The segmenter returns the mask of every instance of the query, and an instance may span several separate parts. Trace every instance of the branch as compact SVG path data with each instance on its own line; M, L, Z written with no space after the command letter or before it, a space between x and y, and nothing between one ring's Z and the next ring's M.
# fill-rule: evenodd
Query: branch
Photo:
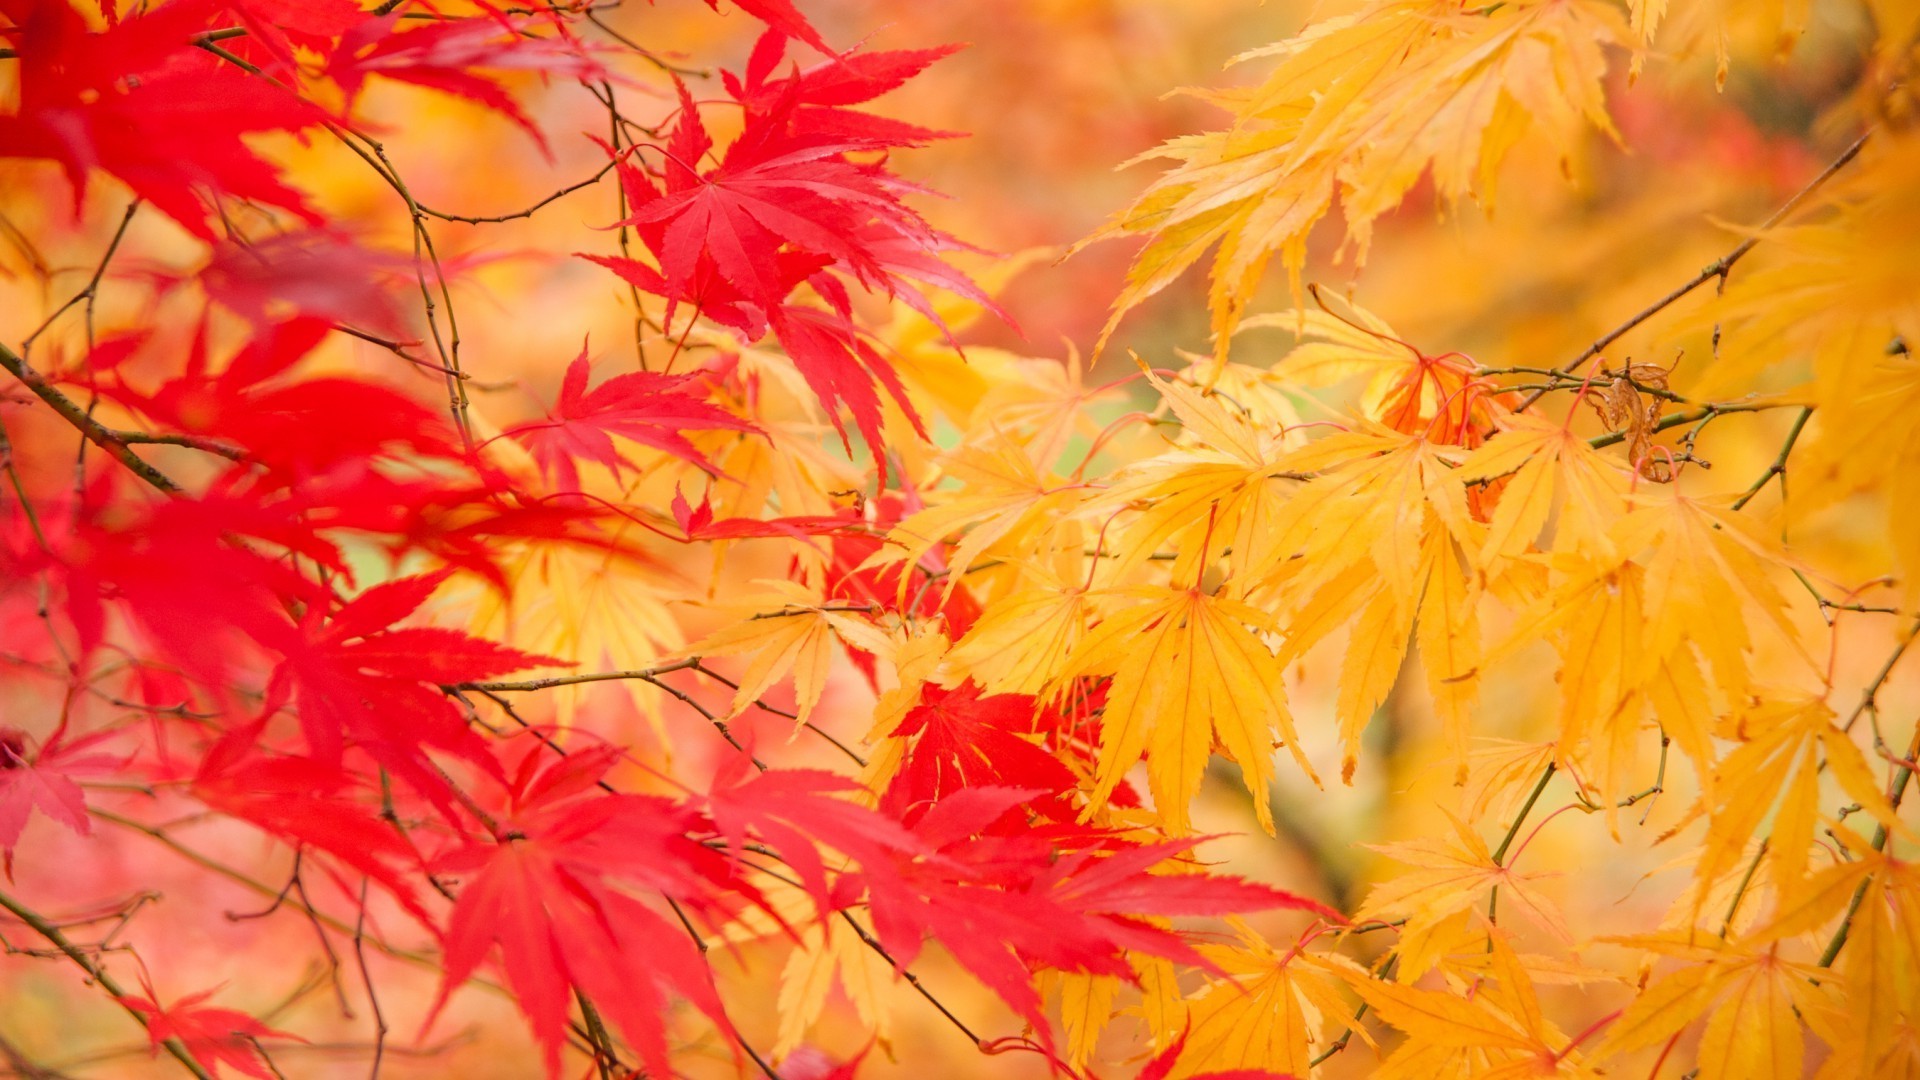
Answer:
M1848 940L1852 921L1862 905L1870 880L1866 877L1856 887L1843 918L1818 961L1818 967L1826 968L1832 965ZM1897 814L1913 771L1902 762L1895 765L1894 773L1889 782L1888 796L1891 809ZM1883 853L1889 840L1889 830L1884 822L1876 825L1871 844L1874 851ZM1920 724L1917 724L1909 746L1907 758L1910 762L1920 751Z
M85 410L55 387L40 373L4 344L0 344L0 365L74 427L89 441L103 449L149 485L169 495L180 495L184 490L166 475L134 454L120 434L106 427L90 417Z
M1767 470L1731 507L1736 511L1741 510L1764 489L1767 484L1776 477L1781 478L1783 499L1785 494L1785 477L1787 462L1813 411L1812 406L1805 406L1797 416L1777 457Z
M517 681L466 682L444 686L443 690L452 691L470 690L484 692L527 692L572 685L619 680L647 680L666 673L698 667L699 658L686 658L647 668L590 673Z
M1900 639L1893 650L1874 677L1863 690L1861 700L1842 727L1843 731L1849 732L1862 716L1877 709L1877 696L1891 675L1893 670L1912 643L1915 637L1920 635L1920 618L1914 623Z
M1698 408L1668 415L1652 426L1651 431L1658 432L1698 421L1710 421L1725 414L1764 411L1768 409L1790 407L1792 403L1734 402L1707 404ZM1588 439L1589 446L1598 449L1625 441L1631 432L1629 428Z
M8 894L0 891L0 905L56 947L87 974L88 978L114 997L116 1002L145 1028L149 1025L146 1016L125 1003L127 992L99 965L49 921ZM212 1080L211 1075L178 1038L168 1037L160 1045L189 1072L202 1080Z
M1727 254L1705 267L1691 279L1594 341L1580 355L1553 371L1558 374L1573 374L1618 339L1707 282L1716 279L1724 279L1734 266L1760 242L1761 234L1774 227L1796 210L1833 176L1858 155L1874 132L1870 130L1858 138L1824 169L1795 194L1749 236ZM1534 390L1515 411L1525 411L1549 391L1543 388Z
M144 835L160 843L194 864L211 871L265 898L275 898L278 890L181 842L166 831L97 807L89 807L88 813L93 817ZM369 942L377 951L422 970L444 974L443 965L430 956L398 947L364 932L364 926L349 923L310 907L305 901L288 898L282 906L304 913L314 923L354 941L356 951ZM512 1000L513 994L501 983L476 975L468 982L493 994ZM570 1045L581 1052L592 1055L583 1031L577 1024L570 1024Z
M119 224L86 285L47 317L36 330L22 342L22 354L29 353L34 342L51 327L60 316L77 304L84 302L86 311L85 328L89 351L94 347L94 308L99 288L111 261L125 237L133 219L142 204L140 198L135 198L127 207Z
M555 191L523 210L494 216L471 216L448 213L418 203L418 210L424 214L444 221L474 224L500 223L517 219L529 218L543 208L568 195L594 185L614 169L615 163L611 160L589 178Z

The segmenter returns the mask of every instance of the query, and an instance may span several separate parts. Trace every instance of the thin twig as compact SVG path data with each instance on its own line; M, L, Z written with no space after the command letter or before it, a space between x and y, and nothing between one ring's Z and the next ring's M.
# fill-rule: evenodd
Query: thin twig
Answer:
M180 495L183 489L166 475L137 456L116 433L92 418L87 411L52 385L50 381L4 344L0 344L0 366L4 368L77 430L88 441L103 449L149 485L169 495Z
M147 1016L127 1003L128 994L107 971L64 935L58 927L8 894L0 891L0 905L53 945L85 973L89 979L113 996L117 1004L145 1027L149 1026ZM212 1080L211 1075L177 1037L168 1037L160 1045L190 1073L201 1080Z
M1795 194L1749 236L1727 254L1702 269L1698 274L1597 339L1572 360L1552 371L1561 374L1573 374L1618 339L1707 282L1725 277L1737 263L1757 245L1766 231L1773 228L1795 211L1834 175L1855 158L1873 134L1871 130L1859 137L1825 168ZM1525 411L1549 391L1539 388L1524 399L1516 411Z

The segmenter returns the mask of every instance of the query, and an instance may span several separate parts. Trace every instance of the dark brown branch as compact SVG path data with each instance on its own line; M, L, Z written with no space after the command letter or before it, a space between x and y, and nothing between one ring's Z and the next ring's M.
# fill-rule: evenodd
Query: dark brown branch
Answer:
M1746 239L1721 258L1703 268L1698 274L1598 338L1572 360L1553 371L1560 374L1573 374L1617 340L1709 281L1724 279L1734 266L1760 242L1762 234L1777 225L1798 209L1824 184L1857 156L1872 135L1870 130L1858 138L1824 169L1796 193ZM1516 411L1523 411L1536 403L1548 390L1536 389L1524 400Z
M589 178L556 190L523 210L492 216L472 216L447 213L419 203L418 208L421 213L444 221L474 224L500 223L512 220L528 218L547 206L570 194L595 185L614 169L614 162L610 161Z

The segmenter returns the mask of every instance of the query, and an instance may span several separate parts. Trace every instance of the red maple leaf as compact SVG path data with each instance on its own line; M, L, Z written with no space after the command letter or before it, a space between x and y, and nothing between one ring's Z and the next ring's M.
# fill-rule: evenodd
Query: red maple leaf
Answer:
M227 43L226 48L276 73L293 71L295 64L294 50L296 46L324 55L331 52L334 40L367 17L355 0L226 0L220 6L232 15L248 33Z
M851 52L781 78L772 77L784 56L789 35L771 27L756 43L743 74L721 73L729 94L747 110L766 112L788 95L793 95L795 120L814 133L905 147L953 137L958 133L938 131L849 108L870 101L892 91L936 61L960 50L963 46L951 45L927 49L868 53Z
M556 25L558 21L524 19L496 12L490 17L415 23L395 33L400 14L365 20L343 35L324 72L340 85L350 105L359 96L367 79L376 76L461 96L502 114L527 132L544 151L548 148L544 135L501 83L477 73L474 69L527 70L577 79L602 80L609 76L585 44L567 35L544 36L531 32L536 24Z
M922 703L909 711L891 736L913 739L901 767L883 795L883 806L907 820L918 809L965 787L998 786L1037 790L1049 797L1077 786L1077 778L1063 763L1031 738L1043 731L1038 706L1032 696L1008 694L982 696L979 685L970 680L952 691L929 683L922 690ZM1060 806L1049 817L1070 818L1071 810Z
M325 319L301 317L261 327L216 375L209 372L204 335L196 338L182 373L148 392L122 384L101 384L98 389L149 416L162 430L199 436L243 450L250 463L267 466L283 481L303 480L348 463L391 457L399 449L430 457L455 457L459 452L452 427L445 415L398 391L362 379L334 376L289 380L285 374L314 350L332 329ZM353 423L338 422L349 415Z
M613 440L614 435L679 457L715 474L718 470L682 433L688 430L725 430L758 433L757 427L696 396L690 389L698 375L673 375L644 371L616 375L588 391L589 373L588 354L585 345L566 372L557 404L546 420L519 425L503 433L523 443L541 467L563 490L577 490L581 485L576 462L583 460L602 464L619 477L621 466L634 467L619 451Z
M790 0L733 0L736 6L785 36L798 38L828 56L838 55L824 40L818 32ZM711 9L718 11L718 0L705 0Z
M254 668L259 659L256 638L286 624L285 605L320 603L323 589L265 548L297 553L333 573L347 572L339 550L282 507L262 505L258 499L234 498L217 488L198 498L179 497L143 506L120 491L132 483L122 472L103 472L90 484L67 529L48 534L54 541L14 551L13 569L23 575L47 573L49 582L64 593L65 609L84 657L103 645L116 616L127 616L136 634L134 642L206 686L220 686Z
M852 514L792 516L767 519L737 518L715 519L710 499L704 497L699 507L692 507L677 488L670 506L676 523L684 532L687 541L716 541L784 537L812 545L813 537L867 531L867 524Z
M265 1080L274 1080L254 1041L263 1038L285 1038L305 1042L298 1036L271 1028L246 1013L225 1008L203 1005L219 988L184 995L163 1007L143 972L140 978L147 997L120 996L117 1001L141 1015L146 1025L152 1054L156 1057L163 1043L176 1038L198 1062L217 1078L221 1065L229 1066L247 1076Z
M30 752L27 733L17 728L0 726L0 848L11 866L12 851L34 809L83 837L90 834L90 820L82 790L72 776L110 772L122 764L107 755L80 752L104 738L98 734L70 741L58 730L35 752Z
M436 871L469 874L453 910L446 935L443 985L432 1013L437 1014L453 988L466 981L497 944L505 978L545 1049L549 1075L558 1075L561 1048L566 1039L571 989L585 993L626 1035L652 1075L672 1076L661 1013L671 992L693 1003L725 1034L732 1034L707 965L687 932L629 893L622 885L660 892L696 912L714 909L716 884L728 875L724 856L687 838L704 824L692 808L658 797L601 793L594 786L620 753L611 747L576 752L541 769L538 747L524 759L510 786L510 801L494 841L467 844L434 862Z
M323 765L336 768L348 743L361 748L421 793L446 808L446 781L425 756L425 747L435 747L468 759L487 771L498 771L496 759L439 687L535 667L572 665L565 661L532 655L450 629L434 627L392 628L392 624L414 613L451 572L446 570L376 585L326 617L317 605L302 622L264 640L284 657L273 673L268 696L269 712L292 700L310 752Z
M303 229L241 243L229 241L218 244L196 278L208 296L263 331L285 320L285 309L408 344L410 312L399 291L408 284L416 288L412 258L397 251L366 247L329 230Z
M251 755L251 740L242 732L223 740L204 758L191 786L194 796L214 811L252 824L302 850L317 851L381 884L423 923L431 923L427 912L419 904L409 875L422 869L421 857L401 831L379 817L376 792L347 773L306 758Z
M138 195L203 239L213 240L203 188L223 196L283 208L314 224L320 220L295 190L282 183L274 167L258 157L241 140L245 132L297 130L325 119L325 114L273 83L249 75L189 44L222 5L212 0L177 0L95 33L65 0L0 0L0 11L12 25L0 31L18 54L19 106L15 115L0 116L0 157L51 159L63 167L80 202L90 169L115 175Z
M833 139L799 127L793 91L778 99L768 111L747 113L744 127L715 166L701 171L700 164L713 145L690 93L680 84L681 112L667 143L664 190L632 166L624 174L632 204L630 216L619 224L635 227L658 259L671 290L685 299L701 260L710 258L717 272L764 312L773 309L810 273L788 274L774 255L783 250L817 255L872 282L885 277L857 239L854 233L877 215L905 230L932 231L898 199L897 187L880 167L857 165L843 155L880 147L869 140Z
M728 760L713 780L707 804L712 821L732 853L743 851L749 838L773 847L806 888L823 916L831 910L831 888L819 847L828 847L863 863L921 850L918 842L898 822L839 796L863 788L853 780L819 770L776 770L754 773L749 756L742 754Z
M1210 966L1178 932L1153 924L1149 917L1224 914L1274 908L1300 908L1338 920L1339 915L1306 898L1232 877L1196 874L1156 874L1149 872L1186 851L1199 841L1138 845L1083 826L1026 827L1021 808L1040 792L1000 787L964 788L933 805L911 830L928 855L862 864L877 936L899 966L912 962L928 936L937 940L965 967L1046 1037L1040 999L1031 982L1034 968L1048 968L1134 979L1126 952L1144 953L1202 967ZM1022 828L998 828L1010 815Z
M938 320L922 284L946 289L998 310L980 288L938 256L963 245L933 229L901 199L915 187L894 176L875 152L923 143L940 134L867 116L849 108L896 87L951 50L847 55L804 73L771 80L787 37L769 32L756 47L745 80L729 77L729 86L746 113L741 131L710 168L714 145L688 89L679 84L680 112L663 146L629 148L614 155L631 214L617 225L634 228L654 259L653 266L632 259L588 256L642 289L668 299L667 319L682 302L755 341L771 328L851 449L839 407L851 412L884 484L887 467L882 445L880 388L884 388L923 438L924 429L891 365L857 328L845 278L871 292L897 297ZM636 164L636 153L648 148L664 158L656 175ZM807 285L824 307L794 298L801 285Z

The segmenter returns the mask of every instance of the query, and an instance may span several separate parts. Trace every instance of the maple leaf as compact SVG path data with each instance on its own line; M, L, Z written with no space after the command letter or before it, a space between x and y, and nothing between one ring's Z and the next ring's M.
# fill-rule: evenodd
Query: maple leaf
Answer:
M745 127L713 167L701 172L697 166L713 145L691 96L681 85L681 116L669 138L670 161L664 191L631 165L621 173L632 204L630 216L617 224L635 227L659 260L669 288L684 297L703 259L710 259L717 273L763 311L772 311L810 271L786 275L774 254L784 247L844 266L863 281L881 283L886 276L855 236L863 225L876 218L905 233L926 234L924 223L900 202L882 174L845 159L846 152L877 148L862 140L837 141L793 128L794 92L791 88L769 111L748 113Z
M1238 763L1263 829L1274 830L1269 793L1277 734L1309 777L1318 780L1298 744L1281 679L1281 664L1255 631L1273 629L1271 617L1245 603L1205 593L1196 587L1127 587L1108 591L1102 598L1117 605L1077 645L1057 679L1062 681L1090 674L1111 674L1100 738L1100 759L1089 807L1101 805L1144 751L1148 757L1150 783L1160 815L1176 836L1191 830L1187 807L1197 792L1215 737Z
M927 552L964 524L973 526L954 547L946 562L952 569L942 590L943 602L959 585L966 572L987 549L1002 541L1022 549L1045 545L1048 537L1071 517L1081 496L1076 485L1056 483L1057 477L1043 476L1022 445L1003 436L988 443L963 446L941 458L944 473L964 485L959 492L903 519L889 532L889 541L900 546L904 563L917 565ZM902 575L903 592L909 579Z
M898 770L883 794L883 804L904 817L908 808L936 801L964 787L998 786L1032 790L1052 795L1074 788L1077 778L1060 760L1030 738L1044 727L1036 701L1028 695L1003 694L984 696L978 684L969 681L952 690L929 684L922 686L920 703L908 710L890 737L912 741Z
M1820 772L1830 771L1848 797L1887 828L1907 832L1868 766L1865 754L1836 722L1833 712L1823 701L1779 692L1729 718L1726 732L1742 740L1716 764L1690 817L1704 814L1709 819L1707 835L1696 864L1696 876L1709 881L1743 859L1742 846L1772 817L1769 857L1783 881L1797 882L1807 870L1808 849L1819 827Z
M1501 932L1488 934L1490 981L1479 981L1465 999L1450 992L1425 990L1360 976L1350 976L1350 985L1385 1022L1407 1033L1408 1038L1382 1065L1378 1075L1395 1078L1440 1075L1468 1075L1515 1080L1525 1077L1588 1077L1599 1075L1585 1065L1575 1046L1544 1017L1531 977Z
M214 811L249 823L301 849L318 851L380 883L424 924L432 924L407 874L421 870L422 858L405 835L379 816L379 807L369 806L349 773L306 758L247 756L245 747L232 736L206 755L193 779L192 794Z
M321 54L330 54L337 38L360 23L366 16L353 0L226 0L220 6L233 15L248 32L244 39L232 41L227 46L242 56L258 55L265 66L277 71L291 70L295 64L294 50L297 46Z
M1840 965L1842 1000L1836 1014L1814 1012L1805 1017L1834 1051L1821 1076L1885 1074L1904 1056L1910 1060L1913 1049L1912 1006L1900 989L1916 961L1915 916L1920 913L1920 873L1914 864L1889 854L1857 832L1840 823L1832 832L1853 858L1812 874L1794 894L1783 894L1764 926L1748 936L1756 946L1824 928L1838 917L1843 920L1845 949ZM1859 1025L1851 1032L1826 1022L1843 1015Z
M795 118L808 129L826 136L876 141L895 146L912 146L955 135L848 108L870 101L896 89L933 63L959 50L961 46L868 53L853 51L780 78L772 77L784 56L787 34L772 26L756 42L743 73L722 72L722 80L732 98L750 111L768 111L792 94Z
M772 1051L779 1056L800 1047L807 1031L822 1016L834 985L840 986L878 1042L888 1041L889 1017L885 992L894 970L841 919L826 919L799 927L799 942L782 969L780 991L776 1004L781 1026ZM782 1063L782 1077L794 1076L797 1053Z
M1307 1077L1322 1033L1322 1017L1347 1011L1335 988L1339 981L1317 960L1298 948L1277 953L1265 940L1243 929L1233 947L1212 946L1205 950L1219 974L1190 999L1180 1035L1159 1057L1168 1080L1196 1080L1201 1077L1290 1075Z
M816 515L765 519L735 517L716 520L710 499L705 497L698 508L692 507L677 488L670 507L675 520L690 541L715 541L783 537L811 544L812 538L823 535L835 535L863 529L865 523L851 516L833 515Z
M1124 530L1117 570L1124 572L1161 551L1169 543L1210 534L1224 547L1232 547L1231 566L1262 573L1284 557L1274 546L1280 535L1274 524L1291 478L1278 462L1283 448L1282 435L1262 432L1246 417L1226 407L1223 400L1146 370L1146 377L1168 404L1192 443L1133 465L1117 474L1108 490L1088 507L1088 514L1104 516L1121 507L1144 504L1148 507ZM1180 546L1202 561L1210 557L1197 542ZM1174 568L1177 575L1195 573L1185 560Z
M785 581L767 581L767 602L753 617L717 631L691 647L689 653L697 656L756 654L742 675L728 717L739 715L789 673L794 673L797 723L804 723L823 695L831 657L830 645L836 638L869 652L886 647L883 634L856 614L826 606L820 594ZM779 606L765 611L768 604Z
M84 656L106 643L110 618L131 618L146 650L208 686L220 686L260 659L254 636L285 624L284 604L323 603L322 588L252 544L235 544L236 538L250 538L300 555L336 574L347 572L338 551L308 523L297 522L284 509L215 489L200 498L177 498L147 506L126 506L106 494L117 480L110 473L91 494L92 505L126 511L109 515L89 513L76 519L70 536L50 548L37 543L17 566L27 573L49 572L64 589L66 610Z
M285 480L303 480L371 459L391 457L402 448L427 457L451 458L459 455L454 432L444 415L393 389L363 380L344 377L319 377L285 381L286 373L319 346L332 328L324 318L300 317L261 328L218 374L209 374L205 340L197 337L184 371L148 392L124 385L102 387L103 391L149 416L159 427L239 447L251 461L270 467ZM334 422L345 414L359 417L353 425Z
M900 601L899 578L917 573L926 581L943 569L937 553L931 553L915 568L878 557L884 544L880 537L849 532L832 537L831 557L826 572L826 596L852 606L862 606L876 612L895 612L903 616L930 619L937 615L943 620L945 633L966 634L980 613L979 604L968 588L958 588L944 598L930 589L917 589L904 605ZM869 522L876 528L889 530L911 510L907 499L890 495L868 503ZM865 663L861 658L873 650L855 651L855 660Z
M1466 13L1449 0L1380 0L1353 14L1319 21L1289 41L1244 56L1279 56L1279 64L1256 89L1219 101L1234 112L1234 124L1224 129L1178 138L1150 154L1177 162L1129 208L1081 245L1120 234L1147 234L1099 342L1103 345L1125 313L1162 289L1217 245L1209 297L1218 366L1226 362L1234 333L1273 255L1281 256L1298 295L1308 233L1339 199L1350 240L1364 262L1374 220L1398 204L1430 170L1437 193L1452 203L1471 194L1490 195L1500 164L1535 122L1564 157L1584 123L1614 133L1604 105L1605 45L1630 33L1612 6L1586 2L1515 5Z
M935 310L908 278L957 289L991 305L979 288L929 253L952 244L899 200L901 186L881 164L858 164L846 155L906 144L897 132L850 133L844 125L814 126L800 104L805 93L835 95L833 91L790 78L763 109L753 101L740 134L709 169L699 167L714 145L684 84L679 86L681 112L663 148L662 186L620 154L615 163L632 212L617 225L634 228L657 262L658 270L634 260L593 257L638 287L668 298L670 320L676 304L689 302L752 339L772 329L846 441L837 406L845 401L884 478L887 466L881 451L881 403L875 383L885 388L918 434L926 432L894 370L853 325L847 287L824 270L844 274L865 288L903 297L930 315ZM827 305L823 310L788 299L803 282ZM770 65L767 55L780 41L764 38L759 63Z
M14 0L4 9L12 25L3 32L19 55L19 105L13 115L0 115L0 157L51 159L61 165L75 194L77 213L92 168L108 173L198 237L212 241L205 190L215 190L223 197L283 208L313 225L321 220L297 191L283 184L275 167L255 155L241 140L244 133L279 130L296 131L324 120L324 114L283 88L247 75L189 44L222 5L214 0L177 0L94 33L69 3Z
M1683 649L1690 640L1724 688L1738 688L1749 682L1746 654L1754 649L1746 618L1726 618L1726 614L1757 612L1759 625L1770 625L1812 673L1821 670L1792 629L1789 604L1773 580L1778 571L1798 566L1780 546L1750 519L1722 506L1731 499L1692 497L1664 485L1656 490L1639 492L1630 497L1631 511L1616 521L1611 536L1622 557L1640 557L1644 565L1648 618L1645 633L1647 647L1657 654ZM1691 627L1712 627L1711 633L1693 633Z
M955 644L949 659L955 671L980 683L988 692L1039 695L1064 689L1056 684L1055 674L1081 640L1093 612L1087 591L1076 584L1067 584L1043 570L1034 571L1021 589L999 596L985 606L977 620Z
M272 1080L273 1076L255 1041L264 1038L285 1038L305 1042L298 1036L271 1028L245 1012L205 1004L219 988L184 995L162 1007L144 972L140 975L147 997L119 996L120 1004L142 1016L150 1042L150 1054L157 1057L163 1043L177 1038L190 1054L217 1078L223 1065L258 1080Z
M621 883L661 892L698 912L714 909L712 887L725 876L724 857L687 838L700 823L693 809L658 797L600 794L593 786L619 756L618 749L607 747L572 754L541 769L539 752L528 754L509 785L510 805L495 841L463 845L435 861L435 870L467 875L449 920L445 942L444 979L428 1025L497 944L506 980L544 1049L548 1075L558 1077L572 987L597 1003L634 1045L648 1071L670 1074L662 1013L668 991L689 1000L725 1035L733 1034L705 961L686 931L616 885Z
M696 374L670 375L644 371L616 375L588 391L589 367L585 344L579 355L568 367L557 403L547 420L518 425L502 433L525 444L541 467L566 491L580 486L577 461L591 461L607 467L618 479L621 466L636 467L614 444L615 436L679 457L713 474L715 467L682 433L689 430L726 430L757 433L756 427L695 396L690 388L699 378Z
M896 852L916 852L920 846L897 821L840 796L861 789L857 782L834 774L810 770L772 770L754 773L751 758L743 753L729 760L716 777L708 795L707 808L715 826L737 857L750 837L778 849L782 861L798 876L823 917L832 909L831 889L819 848L824 845L863 863L884 860Z
M838 53L828 45L812 25L790 0L732 0L736 7L764 23L772 30L784 36L797 38L830 57L837 57ZM718 0L705 0L710 9L718 11Z
M89 836L91 823L83 792L73 776L112 771L119 763L106 755L79 752L100 740L101 734L68 740L58 731L34 752L29 753L27 733L16 728L0 726L0 852L4 852L10 870L13 851L34 809L81 836Z
M1296 310L1249 317L1239 324L1239 330L1278 326L1292 331L1303 340L1274 366L1273 373L1289 381L1324 387L1358 375L1367 379L1358 404L1361 416L1406 434L1423 433L1438 442L1474 446L1494 417L1492 388L1476 375L1473 360L1457 351L1431 355L1403 339L1384 319L1351 302L1342 303L1325 295L1316 285L1308 287L1322 310ZM1216 365L1207 374L1217 380L1224 366Z
M498 768L492 754L438 687L535 667L567 665L565 661L533 655L446 628L391 626L416 611L450 574L444 571L377 584L327 616L317 605L298 626L289 626L268 640L282 656L268 687L270 705L293 701L310 751L324 765L337 766L348 743L367 751L422 793L445 805L447 782L425 756L424 747L445 749L492 771Z
M1763 938L1724 940L1709 935L1675 933L1610 939L1657 955L1682 959L1683 966L1651 981L1610 1027L1592 1053L1600 1059L1665 1041L1711 1012L1697 1054L1702 1075L1782 1078L1802 1076L1805 1043L1800 1016L1816 1019L1832 1012L1831 988L1823 984L1824 969L1782 958L1778 945Z
M395 31L400 14L365 19L342 34L323 72L340 85L350 109L370 77L378 76L468 98L503 115L524 130L546 152L546 136L499 82L477 73L475 69L526 70L586 80L603 80L608 74L583 43L567 35L545 36L531 32L538 21L494 12L490 17L411 23L408 29Z
M1556 423L1523 413L1502 417L1500 436L1478 449L1462 463L1458 476L1468 483L1510 476L1490 517L1485 555L1512 559L1528 550L1554 514L1554 551L1605 551L1611 548L1607 530L1624 509L1628 478L1625 471L1599 455L1586 440L1573 434L1570 423Z
M855 417L856 426L869 445L882 485L887 479L887 466L882 450L881 401L874 385L877 381L901 407L916 433L926 438L926 432L892 366L865 340L852 322L842 314L794 305L783 305L771 319L772 328L804 377L828 411L847 446L846 430L839 420L836 405L843 400Z
M1467 910L1494 889L1525 917L1563 943L1571 944L1574 938L1559 908L1541 894L1534 883L1553 874L1519 872L1495 860L1483 840L1467 824L1448 814L1455 838L1434 838L1374 846L1382 854L1415 869L1377 884L1354 915L1357 920L1405 918L1399 949L1417 951L1420 941L1450 915ZM1418 971L1405 971L1404 977L1414 977Z
M939 800L912 828L927 855L862 866L877 936L899 968L917 958L926 935L937 939L957 961L1050 1040L1040 1016L1041 1000L1031 985L1030 966L1134 979L1124 954L1139 953L1205 966L1206 961L1177 933L1154 923L1155 918L1185 915L1218 915L1271 908L1305 909L1338 921L1339 915L1304 897L1228 876L1150 872L1197 844L1197 840L1139 846L1070 827L1056 832L1060 845L1028 830L999 834L995 826L1038 793L1017 789L974 786Z
M413 260L397 251L363 245L327 229L301 229L239 243L230 239L217 245L195 278L211 299L249 321L263 334L287 320L284 309L403 341L410 339L409 318L399 291L413 280Z

